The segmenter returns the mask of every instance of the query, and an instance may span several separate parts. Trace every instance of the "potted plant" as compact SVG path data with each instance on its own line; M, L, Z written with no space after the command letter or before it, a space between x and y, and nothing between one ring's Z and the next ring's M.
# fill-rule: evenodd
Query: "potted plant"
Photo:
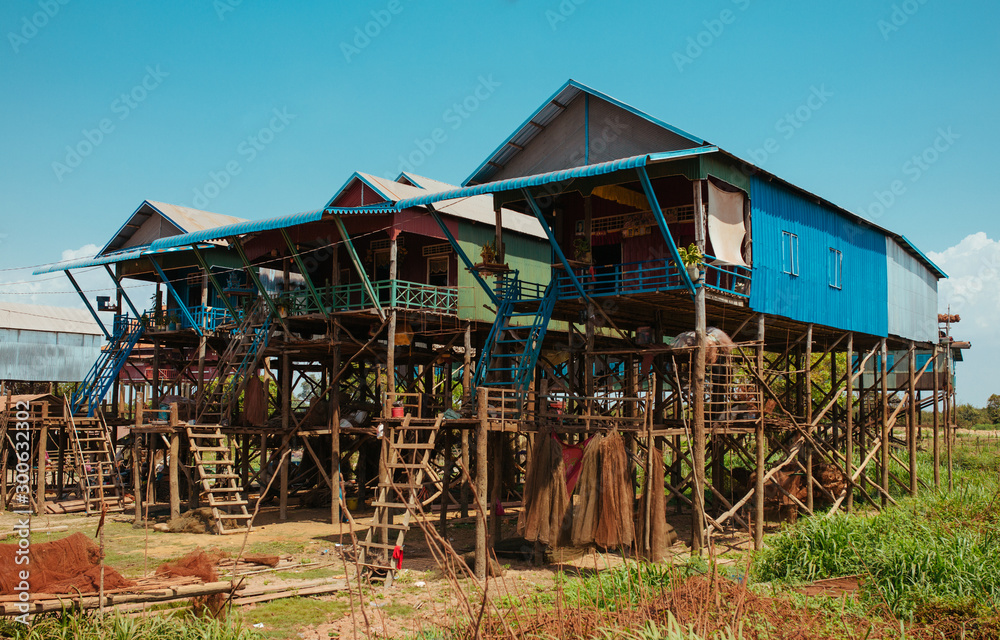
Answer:
M491 240L483 245L480 253L484 264L496 264L497 253L495 240Z
M678 249L682 261L692 281L696 282L700 280L703 269L704 261L704 255L696 244L692 243L686 248L682 247Z
M176 315L172 313L169 313L166 319L167 327L167 331L177 331L178 319Z
M588 263L592 262L592 250L591 243L585 238L579 237L574 240L574 259L578 261Z

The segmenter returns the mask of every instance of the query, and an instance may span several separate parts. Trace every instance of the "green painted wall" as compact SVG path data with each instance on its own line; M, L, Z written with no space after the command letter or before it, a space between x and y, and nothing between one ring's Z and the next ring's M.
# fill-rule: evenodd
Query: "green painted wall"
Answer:
M505 261L511 268L519 271L519 277L522 281L548 284L551 278L551 247L546 239L535 238L515 233L505 232L503 236L506 254ZM495 314L483 306L494 307L493 303L482 289L473 276L460 262L459 266L458 281L459 318L490 322L495 319ZM495 233L495 227L463 221L459 221L459 226L457 238L460 246L473 263L481 262L480 250L483 245L493 240ZM484 278L491 287L495 282L495 278Z

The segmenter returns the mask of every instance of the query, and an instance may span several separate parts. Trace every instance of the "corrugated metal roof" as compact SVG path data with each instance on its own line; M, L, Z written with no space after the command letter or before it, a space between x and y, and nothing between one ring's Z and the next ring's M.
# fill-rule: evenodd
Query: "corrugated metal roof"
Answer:
M188 250L190 246L154 249L148 247L144 247L93 258L84 258L63 262L59 262L34 270L32 275L37 275L55 272L117 263L141 258L149 255ZM204 244L198 248L209 248L214 245Z
M93 335L103 335L101 329L87 310L82 309L15 303L0 302L0 328L8 329Z
M161 239L153 242L151 248L155 250L171 248L220 238L237 236L257 232L282 228L317 221L323 216L323 210L316 210L257 221L249 221Z
M360 180L393 207L392 211L397 212L407 208L391 204L396 202L413 200L429 194L450 192L459 189L458 186L418 176L410 177L401 173L411 184L388 180L367 173L356 172L329 202L335 202L355 180ZM480 195L440 201L436 208L441 214L488 225L495 225L495 217L493 199L488 195ZM539 222L533 217L503 207L501 214L502 225L507 230L539 238L547 238ZM354 209L349 212L355 214L385 213L377 204L374 208ZM326 213L336 213L337 209L327 207Z
M706 145L706 141L673 126L635 108L583 84L570 79L540 107L519 127L463 182L463 186L486 183L497 170L497 165L504 166L518 153L547 125L556 118L577 95L584 93L597 97L689 140L695 145Z
M141 226L145 222L157 214L161 216L177 229L178 234L189 233L226 225L236 224L247 221L245 219L156 201L144 200L112 237L97 255L100 256L114 252L122 248ZM148 244L148 241L141 244Z
M947 279L950 277L946 273L931 260L918 248L910 241L905 236L901 235L895 236L893 237L905 245L911 250L916 253L919 258L942 278Z
M718 147L707 146L689 149L651 154L642 154L637 156L530 176L514 178L472 186L463 187L449 191L434 193L420 197L397 202L396 206L401 209L435 203L440 201L516 190L548 184L569 181L577 178L597 176L640 167L652 163L695 156L719 151Z

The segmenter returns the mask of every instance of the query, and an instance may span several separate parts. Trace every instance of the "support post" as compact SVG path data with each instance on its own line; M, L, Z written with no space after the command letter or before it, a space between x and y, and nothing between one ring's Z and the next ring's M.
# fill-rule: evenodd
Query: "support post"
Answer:
M489 559L487 555L487 488L488 470L487 459L488 417L486 388L480 388L477 392L477 415L479 419L476 437L477 452L476 457L476 498L477 504L476 537L475 572L477 578L482 581L486 579Z
M43 515L45 511L46 475L47 464L46 463L48 438L48 427L47 423L48 413L48 403L43 403L42 408L37 456L37 482L36 507L38 515Z
M196 331L200 337L204 333L201 328L194 320L183 298L179 295L171 282L163 270L154 258L150 255L149 260L160 277L177 304L179 309L186 320Z
M331 449L331 464L330 477L332 486L331 509L331 524L339 524L341 520L341 498L342 486L340 468L340 423L341 419L340 402L340 381L334 381L330 393ZM334 342L330 380L334 380L335 376L340 372L341 364L340 329L339 324L334 324L333 331L333 342Z
M813 337L813 323L807 325L807 334L805 348L804 378L804 390L802 399L805 410L805 418L809 433L811 436L816 428L812 426L813 416L812 389L812 359ZM806 443L806 462L807 506L811 513L814 509L813 451L811 446Z
M326 316L327 312L325 307L315 287L311 277L295 246L295 244L292 240L286 229L282 228L280 231L292 257L298 268L306 284L310 295L319 312Z
M881 486L884 492L881 497L883 509L888 503L886 495L889 490L889 462L890 458L889 439L888 384L887 377L888 373L887 360L887 342L883 337L880 348L881 358L881 386L880 401L881 409L880 413L881 431Z
M180 513L179 478L179 460L180 448L179 435L176 429L176 424L173 418L175 418L177 409L176 404L171 404L171 418L170 422L172 429L169 438L169 459L168 463L169 475L169 489L170 515L171 519L179 517Z
M204 271L210 283L215 289L218 296L226 307L230 315L235 323L239 323L240 319L239 315L228 298L223 287L218 282L198 247L192 245L192 252L201 267Z
M287 446L290 427L291 409L291 379L292 375L290 357L286 352L281 357L281 403L282 451ZM282 456L279 471L280 492L279 499L279 520L287 520L289 456Z
M915 386L916 376L916 347L912 340L909 347L908 394L908 407L907 434L909 477L909 492L910 496L916 496L918 492L917 461L917 407Z
M469 407L473 398L473 390L471 386L472 378L472 363L471 322L466 322L464 334L463 393L463 407ZM470 472L470 436L469 429L462 428L461 433L461 462L463 473L463 477L467 477ZM463 519L468 517L469 489L469 484L467 480L463 480L461 488L461 497L460 512Z
M693 413L693 450L692 455L694 479L693 502L692 552L700 553L704 542L705 508L705 460L706 434L704 389L705 385L706 347L707 319L706 312L705 287L697 287L695 292L694 305L696 343L694 369L692 375ZM703 250L705 245L704 222L702 203L702 180L693 181L695 211L694 217L696 244Z
M766 443L763 390L759 390L759 413L755 428L755 463L756 471L755 475L754 516L754 548L758 550L762 548L764 513L764 469L766 462ZM756 365L763 379L764 363L765 320L764 314L759 314L757 322L757 342Z
M111 335L86 296L77 282L73 277L69 270L64 270L64 272L90 313L101 329L108 341L112 341L112 335Z
M940 488L940 424L939 408L940 400L940 379L939 346L936 342L933 348L933 363L932 367L933 379L933 463L934 485L936 489Z
M948 488L949 492L953 490L953 440L954 434L952 426L953 422L952 407L952 375L951 371L952 355L949 342L944 351L945 364L944 429L948 483ZM951 339L949 334L947 340Z
M845 473L848 478L853 477L854 440L853 419L854 380L853 353L853 332L849 332L847 340L846 367L847 373L845 407L845 436L846 440L845 463ZM854 488L848 485L847 489L846 508L848 512L852 511Z

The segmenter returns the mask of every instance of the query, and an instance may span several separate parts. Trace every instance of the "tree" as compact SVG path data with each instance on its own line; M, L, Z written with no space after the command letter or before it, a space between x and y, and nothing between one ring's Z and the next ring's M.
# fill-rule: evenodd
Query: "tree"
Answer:
M1000 423L1000 395L994 394L989 397L986 409L987 416L992 424L996 424Z
M987 421L989 419L986 410L977 408L967 403L956 406L956 421L959 427L964 428L970 428Z

